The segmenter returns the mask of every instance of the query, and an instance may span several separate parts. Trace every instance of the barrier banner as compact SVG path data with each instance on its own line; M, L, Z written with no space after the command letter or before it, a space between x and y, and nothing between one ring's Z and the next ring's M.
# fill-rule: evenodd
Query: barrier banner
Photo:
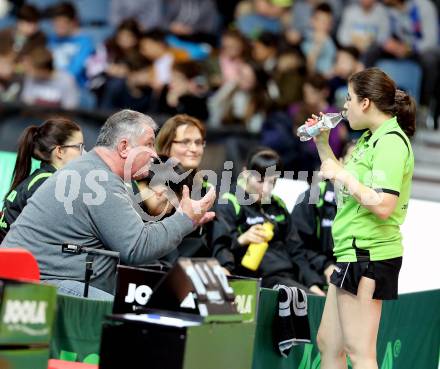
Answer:
M0 347L24 345L47 345L50 340L50 334L54 318L56 303L56 288L52 286L29 283L25 283L9 280L0 280L1 289L0 304Z
M378 357L379 369L438 369L440 338L440 290L399 295L399 300L384 302L378 342ZM283 359L275 349L272 339L272 325L273 319L278 310L277 301L277 292L267 289L261 289L259 301L253 306L256 297L253 292L256 285L235 285L237 281L229 281L235 292L239 310L243 314L249 314L245 320L251 320L254 313L258 315L253 357L253 369L316 369L320 368L320 357L315 344L316 333L319 325L324 304L324 298L309 296L308 313L313 343L294 347L287 358ZM112 312L112 302L96 301L66 296L58 296L58 313L51 346L51 357L65 360L85 362L96 365L99 360L99 347L103 317ZM258 311L254 310L258 305Z
M379 332L377 349L379 369L412 369L416 368L431 369L438 369L439 361L440 335L440 290L429 291L400 295L398 300L384 302ZM316 346L316 335L321 318L325 299L321 297L309 296L308 313L313 343L294 347L288 357L284 359L274 350L261 349L272 344L272 323L274 315L277 311L276 292L271 290L262 289L260 297L260 309L257 324L257 334L255 343L253 369L273 368L288 369L320 369L320 355ZM350 362L348 368L352 367Z
M52 340L50 348L50 357L63 360L83 362L91 364L98 364L99 360L99 349L101 336L102 324L105 316L111 314L113 305L112 301L101 301L71 296L59 295L57 305L57 312L56 321L52 336Z
M52 337L50 357L63 360L83 362L91 364L98 364L99 360L99 347L103 322L105 316L112 313L112 302L92 300L70 296L59 295L56 321ZM255 321L257 312L259 280L238 279L228 281L236 294L237 308L243 316L243 320L248 322Z
M54 320L56 305L56 287L5 279L0 279L0 368L17 369L46 369L49 351L50 336Z

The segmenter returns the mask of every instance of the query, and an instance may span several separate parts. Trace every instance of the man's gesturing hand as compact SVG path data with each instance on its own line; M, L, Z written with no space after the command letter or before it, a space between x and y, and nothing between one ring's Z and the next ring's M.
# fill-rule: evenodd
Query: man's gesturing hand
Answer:
M182 196L180 203L180 210L188 216L192 220L195 225L201 225L206 223L214 219L215 213L211 211L207 211L213 206L216 196L214 188L211 188L205 196L201 199L197 201L190 198L190 194L188 186L184 186Z

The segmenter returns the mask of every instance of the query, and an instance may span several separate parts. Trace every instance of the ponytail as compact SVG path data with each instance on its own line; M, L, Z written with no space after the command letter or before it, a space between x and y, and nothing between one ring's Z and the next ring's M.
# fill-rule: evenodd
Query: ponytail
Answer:
M397 121L402 129L409 138L415 134L415 120L416 104L413 98L403 91L397 89L394 81L385 73L380 69L375 67L365 69L350 76L349 81L355 93L359 99L367 98L372 101L380 111L397 117Z
M402 129L408 137L412 137L415 133L416 127L416 120L415 116L416 112L416 104L413 98L407 94L403 90L396 89L395 98L395 113L397 117L397 121Z
M82 130L75 122L68 119L60 117L54 117L46 121L40 126L33 125L26 128L19 139L18 146L18 152L13 174L13 178L11 186L6 196L12 191L25 179L30 175L32 163L32 158L47 163L51 164L51 154L53 149L59 145L64 145L74 132Z
M38 126L33 125L26 128L20 137L18 145L18 152L13 174L13 178L11 186L8 194L13 190L26 178L30 175L31 168L32 162L32 158L34 151L39 129Z

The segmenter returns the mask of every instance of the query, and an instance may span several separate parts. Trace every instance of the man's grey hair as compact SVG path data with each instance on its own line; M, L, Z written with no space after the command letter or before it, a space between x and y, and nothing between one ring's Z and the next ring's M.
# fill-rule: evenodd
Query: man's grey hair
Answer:
M139 112L127 109L124 109L110 116L103 125L97 139L96 146L100 146L115 149L121 139L125 138L133 145L135 145L137 140L144 134L146 127L151 127L154 132L157 128L157 125L152 118Z

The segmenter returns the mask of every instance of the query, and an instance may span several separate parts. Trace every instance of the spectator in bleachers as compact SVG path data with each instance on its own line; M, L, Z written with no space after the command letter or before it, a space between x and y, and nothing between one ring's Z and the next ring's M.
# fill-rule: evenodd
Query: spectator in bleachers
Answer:
M223 32L220 43L220 49L218 53L214 53L212 56L205 64L208 74L209 83L211 87L217 88L223 84L232 81L237 81L241 66L250 56L250 46L248 41L238 30L227 30Z
M73 77L65 71L59 70L55 70L52 55L49 50L44 47L33 51L25 56L24 61L24 79L22 91L20 95L20 100L29 105L36 105L50 107L60 107L66 109L73 109L79 106L79 91L76 83Z
M343 47L338 49L335 63L329 77L329 83L330 93L328 99L329 103L342 109L345 103L346 95L348 91L348 80L351 75L363 69L363 65L360 61L360 54L358 49L353 46Z
M316 74L308 77L305 82L303 88L303 94L304 98L303 102L292 105L289 110L293 120L293 131L296 136L297 128L305 122L309 116L320 112L327 113L332 113L340 111L335 107L328 104L329 88L328 81L322 75ZM309 141L301 145L301 160L302 166L299 170L314 170L319 167L320 162L317 154L315 145L313 141ZM335 128L331 130L329 142L336 156L339 157L346 142L348 132L346 126L341 123Z
M292 9L291 22L290 26L286 32L286 36L289 42L294 45L299 44L304 37L311 31L311 20L315 7L322 3L325 3L330 5L335 22L336 25L342 11L342 0L331 0L327 1L317 0L295 0Z
M281 156L285 169L291 171L297 171L300 167L299 163L300 157L299 152L302 146L296 136L292 131L292 120L288 112L288 107L303 100L303 86L306 76L306 64L304 56L299 48L288 45L279 51L274 77L280 95L273 101L264 121L261 132L260 141L262 145L272 148Z
M6 234L11 226L19 216L30 199L38 188L58 169L62 168L69 162L82 154L84 143L83 135L79 126L74 122L68 119L60 118L53 118L46 121L39 126L33 125L26 128L19 139L18 146L18 151L11 186L5 197L3 212L4 216L4 222L0 222L0 233ZM41 161L41 167L30 174L32 158Z
M126 59L130 53L137 51L139 43L140 33L140 28L136 20L132 19L124 19L118 26L113 36L106 40L104 44L97 45L95 53L88 58L86 66L88 82L88 88L94 92L98 98L98 105L100 105L105 88L105 84L109 78L117 78L122 79L127 76L128 72Z
M386 9L383 4L376 0L356 0L358 1L348 5L343 12L341 22L338 28L337 35L339 43L343 46L353 46L357 48L360 53L364 53L372 44L383 44L389 38L390 32L390 21Z
M207 95L209 88L206 77L200 64L194 61L179 62L173 66L171 79L166 94L166 107L160 108L162 111L171 115L176 114L188 114L202 120L208 119L207 100Z
M163 26L163 0L111 0L110 11L110 24L116 27L128 18L135 18L142 27L143 30L148 30L157 28Z
M331 34L333 23L333 15L331 7L327 3L323 3L316 6L310 19L311 29L304 35L304 39L301 43L301 48L306 57L307 63L307 67L310 73L319 73L325 75L331 71L336 55L336 47L332 39Z
M285 170L297 172L302 166L300 153L302 148L299 139L292 131L292 120L286 109L276 109L276 110L269 112L263 124L260 137L260 144L275 150L279 154L283 162Z
M22 85L20 77L17 74L15 60L15 54L10 43L6 40L0 38L0 102L13 102L18 99L19 94L21 90L21 85Z
M167 0L164 4L164 23L166 30L175 35L190 39L197 42L208 42L215 43L215 36L218 31L219 21L219 15L215 0Z
M253 47L252 54L255 61L260 64L267 73L271 74L275 70L277 63L278 44L280 43L280 36L269 32L262 32L253 42Z
M382 58L387 58L404 59L409 58L419 62L423 71L423 79L420 103L425 106L429 105L431 97L434 95L435 87L439 80L439 67L440 57L439 34L439 18L437 10L433 2L429 0L385 0L385 4L388 6L391 26L391 36L381 44L369 50L365 58L365 63L367 67L374 66L376 61Z
M171 80L172 69L174 61L174 55L171 50L166 41L166 33L157 29L142 34L139 43L140 53L147 58L153 63L153 68L154 74L152 84L153 87L159 94L165 85L169 84Z
M90 55L94 52L94 47L92 39L89 36L82 34L79 28L79 19L75 8L70 2L63 2L54 6L51 14L53 21L54 33L48 35L48 45L54 56L54 60L55 68L59 70L66 70L74 77L80 86L84 86L86 79L85 69L86 61Z
M284 284L288 286L297 286L306 290L321 295L325 295L321 289L322 280L316 272L312 270L306 259L305 251L296 231L292 226L289 213L283 201L272 193L277 178L275 171L282 171L282 163L276 152L267 148L260 148L250 153L243 172L236 185L227 193L223 194L221 200L216 207L216 218L213 224L213 244L214 256L219 260L220 264L234 274L258 278L262 278L262 287L271 288L277 284ZM264 243L266 239L262 224L268 222L274 226L272 239L268 242L269 246L257 270L253 271L240 264L250 243ZM242 203L246 198L246 204Z
M124 78L128 72L124 62L129 54L138 49L141 32L139 25L134 19L125 19L119 24L113 37L112 37L106 41L105 46L107 56L105 73L110 77Z
M31 5L24 4L19 10L17 16L17 21L15 25L5 29L0 32L0 39L6 43L10 43L15 55L15 62L21 62L24 56L37 48L45 47L46 43L46 37L43 32L39 28L39 24L38 24L40 16L38 9Z
M156 149L158 154L167 156L178 162L184 171L191 171L185 181L190 184L191 198L198 199L204 196L212 186L206 179L201 177L198 171L203 157L206 137L206 130L204 124L197 118L184 114L180 114L174 116L167 120L161 128L157 136ZM186 236L178 247L162 259L169 263L174 264L179 256L194 257L207 257L212 255L208 247L208 234L211 230L208 224L195 229L192 233Z
M122 78L114 77L109 79L104 86L104 90L100 107L107 110L112 110L128 108L143 112L147 112L151 110L153 103L152 74L153 76L152 66L151 62L143 56L137 51L133 51L125 57L123 63L127 71L126 75Z
M268 32L276 34L282 34L285 27L284 20L292 4L292 0L251 0L249 1L244 1L238 5L237 12L236 26L241 32L249 38L255 38L264 32Z
M303 85L307 73L305 56L304 55L299 47L288 47L279 51L276 65L274 73L274 79L277 85L279 92L279 96L277 100L278 106L285 107L291 104L302 100L303 92Z
M260 132L270 101L268 90L269 77L265 71L252 60L242 64L238 75L238 79L226 83L211 96L208 103L210 114L210 126L217 127L224 125L236 125L241 126L252 132Z

